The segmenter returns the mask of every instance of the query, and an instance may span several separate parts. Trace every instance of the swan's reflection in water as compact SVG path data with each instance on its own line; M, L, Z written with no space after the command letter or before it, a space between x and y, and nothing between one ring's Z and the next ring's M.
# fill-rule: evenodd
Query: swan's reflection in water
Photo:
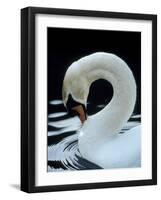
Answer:
M81 124L78 118L79 117L73 117L71 118L66 111L61 100L54 100L49 103L48 126L48 172L58 171L71 170L81 170L94 169L98 169L102 168L100 167L95 164L88 161L82 157L78 149L78 131L81 126ZM131 117L129 121L121 131L120 134L124 134L124 131L128 130L140 124L141 118L140 114L136 114ZM89 115L90 115L97 112L102 109L106 105L97 105L97 106L90 103L88 103L88 111Z

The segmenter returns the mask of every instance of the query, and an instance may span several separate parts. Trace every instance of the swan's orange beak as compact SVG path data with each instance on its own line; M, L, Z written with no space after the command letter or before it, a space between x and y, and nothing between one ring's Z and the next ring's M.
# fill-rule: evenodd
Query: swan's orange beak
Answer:
M85 111L84 110L82 105L79 105L74 107L71 109L77 113L79 118L82 123L83 124L87 118L86 115Z

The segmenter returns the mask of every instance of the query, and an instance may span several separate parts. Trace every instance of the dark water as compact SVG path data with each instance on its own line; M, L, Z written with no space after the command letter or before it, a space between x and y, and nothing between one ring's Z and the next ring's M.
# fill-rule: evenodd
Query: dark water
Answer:
M58 171L71 170L78 170L97 169L101 169L101 167L96 165L96 164L90 162L82 157L79 151L78 146L78 131L81 126L80 120L76 117L70 117L66 111L63 104L61 100L54 100L50 102L49 103L48 111L49 109L48 119L48 172ZM122 134L126 131L140 124L141 118L140 114L134 114L130 119L125 126L121 131L120 134ZM89 115L93 114L101 110L106 105L95 105L91 103L88 103L87 109Z

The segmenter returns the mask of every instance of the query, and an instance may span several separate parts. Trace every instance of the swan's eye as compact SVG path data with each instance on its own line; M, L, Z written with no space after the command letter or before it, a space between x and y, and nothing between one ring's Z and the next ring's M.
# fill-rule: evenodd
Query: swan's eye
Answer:
M74 100L71 94L69 94L68 99L66 103L66 106L68 110L70 110L74 107L80 104L80 103Z
M84 123L85 120L87 119L86 114L86 110L84 105L78 102L77 102L74 100L73 99L71 95L69 95L68 99L67 104L66 104L69 115L73 116L71 117L78 116L81 122Z

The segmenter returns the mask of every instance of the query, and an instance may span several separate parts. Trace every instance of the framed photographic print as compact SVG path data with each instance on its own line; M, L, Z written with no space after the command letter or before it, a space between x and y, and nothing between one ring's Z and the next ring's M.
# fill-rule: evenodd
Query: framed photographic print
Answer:
M29 7L21 10L21 190L28 192L39 192L102 188L147 185L155 185L157 181L157 15L107 12L79 10Z

